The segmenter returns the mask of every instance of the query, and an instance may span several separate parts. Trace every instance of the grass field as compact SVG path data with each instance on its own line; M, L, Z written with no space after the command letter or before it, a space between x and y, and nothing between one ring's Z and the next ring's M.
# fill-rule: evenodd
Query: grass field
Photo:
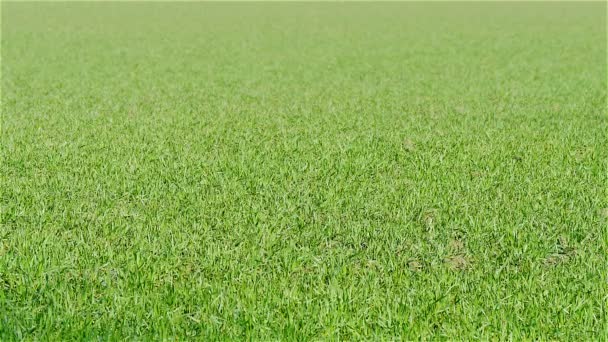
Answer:
M100 3L9 3L2 1L2 111L0 183L0 340L187 339L220 340L483 339L598 340L607 339L608 269L606 3Z

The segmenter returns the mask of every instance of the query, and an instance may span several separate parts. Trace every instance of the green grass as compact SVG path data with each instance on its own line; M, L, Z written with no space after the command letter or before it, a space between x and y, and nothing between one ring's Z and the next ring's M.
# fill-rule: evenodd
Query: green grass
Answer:
M606 340L607 336L608 277L606 3L96 3L2 3L2 113L0 183L0 340L184 339L227 340L474 339Z

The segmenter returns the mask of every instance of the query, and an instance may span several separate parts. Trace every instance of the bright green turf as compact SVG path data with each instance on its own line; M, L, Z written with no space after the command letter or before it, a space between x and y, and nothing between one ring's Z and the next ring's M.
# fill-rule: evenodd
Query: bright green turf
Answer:
M470 338L595 340L607 337L607 222L606 3L431 3L284 3L266 4L138 3L2 3L2 151L0 186L0 340L123 338L283 339Z

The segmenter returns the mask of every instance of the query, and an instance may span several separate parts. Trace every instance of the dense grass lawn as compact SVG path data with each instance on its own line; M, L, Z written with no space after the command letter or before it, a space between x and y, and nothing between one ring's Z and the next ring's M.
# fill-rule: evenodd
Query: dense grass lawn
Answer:
M27 3L2 3L2 113L0 181L0 339L157 339L176 338L280 340L464 338L597 340L607 337L608 141L606 44L606 3Z

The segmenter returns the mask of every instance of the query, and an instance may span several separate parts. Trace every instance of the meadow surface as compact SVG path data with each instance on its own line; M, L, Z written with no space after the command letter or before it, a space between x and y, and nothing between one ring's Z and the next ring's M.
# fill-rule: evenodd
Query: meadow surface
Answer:
M83 340L104 339L305 340L459 338L598 340L607 338L608 140L606 45L606 3L118 3L15 3L2 1L1 45L2 97L0 179L0 339Z

